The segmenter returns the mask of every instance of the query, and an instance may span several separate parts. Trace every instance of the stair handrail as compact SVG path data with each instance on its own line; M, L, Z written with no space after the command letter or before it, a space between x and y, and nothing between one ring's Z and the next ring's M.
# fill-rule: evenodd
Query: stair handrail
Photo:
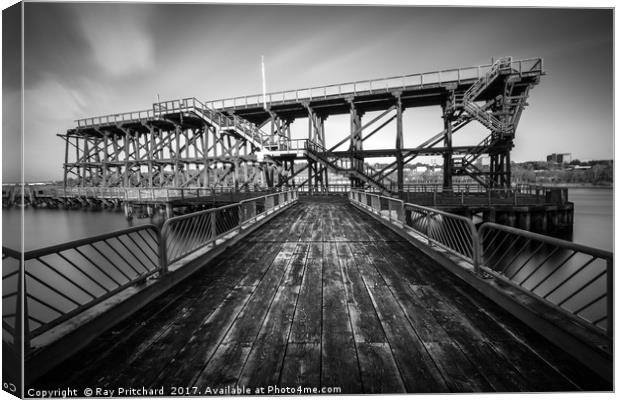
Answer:
M507 65L510 67L512 61L512 57L502 57L497 60L492 64L490 69L467 90L465 91L463 99L465 102L469 102L475 99L484 89L489 86L499 74L502 69Z

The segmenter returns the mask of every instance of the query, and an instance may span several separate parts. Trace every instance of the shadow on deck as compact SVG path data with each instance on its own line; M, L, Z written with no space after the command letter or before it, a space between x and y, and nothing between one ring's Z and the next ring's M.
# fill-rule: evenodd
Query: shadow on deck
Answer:
M206 389L242 386L252 389L271 386L286 387L339 387L343 393L451 392L612 390L610 385L458 279L377 221L340 199L304 199L224 253L182 284L178 285L128 319L102 334L97 340L30 386L37 389L65 387L76 388L80 394L83 388L163 388L168 395L172 387L190 388L190 394L207 394Z

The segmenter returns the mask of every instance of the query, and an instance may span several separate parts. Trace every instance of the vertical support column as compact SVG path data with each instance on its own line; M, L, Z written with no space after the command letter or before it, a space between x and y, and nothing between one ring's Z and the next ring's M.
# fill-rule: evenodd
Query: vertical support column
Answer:
M180 152L180 137L181 129L179 125L175 125L174 136L175 134L175 151L173 177L173 183L174 187L179 187L179 178L180 170L179 172Z
M129 187L129 139L128 134L129 136L129 131L125 130L123 130L124 134L123 137L124 151L125 155L124 160L123 183L124 187Z
M148 127L149 131L148 135L148 139L144 139L149 142L148 149L148 184L150 188L154 187L154 177L155 173L154 166L154 159L155 155L153 150L155 143L155 130L153 126L149 124Z
M505 153L505 182L505 187L510 189L511 185L511 172L510 153L510 149L507 149Z
M74 145L75 151L75 166L76 170L75 173L78 178L81 178L80 169L81 164L80 153L79 155L80 149L79 142L79 138L76 138L75 141L75 147ZM83 182L79 182L79 186L83 186Z
M279 130L278 125L278 119L277 114L271 111L269 107L265 110L269 113L270 117L270 134L269 143L272 144L278 143L278 134L277 134Z
M398 192L400 199L404 194L404 165L402 152L403 144L403 127L402 114L403 110L402 107L401 92L396 92L392 94L395 96L397 109L396 110L397 114L396 125L396 147L397 153L396 157L397 169L397 184Z
M447 112L449 99L446 99L446 102L442 106L442 111L444 123L444 128L445 132L444 139L444 146L446 149L443 156L444 160L443 183L443 188L448 191L452 191L453 156L452 143L452 127L449 113Z
M88 141L87 137L84 137L83 158L82 162L83 162L81 185L84 188L87 177L87 164L89 161L89 152Z
M68 180L68 172L69 166L68 168L69 146L69 140L70 140L69 136L63 136L65 140L65 154L64 173L63 180L64 188L68 187L67 186Z
M109 169L108 165L109 159L108 151L109 141L109 131L103 131L103 151L102 174L102 180L101 187L108 187L108 179Z
M203 187L208 189L209 183L209 167L208 156L209 144L210 126L205 123L203 130L203 142L202 140L203 148Z
M361 121L362 115L355 106L353 96L346 99L350 105L350 124L351 128L350 139L350 150L355 153L357 151L362 149L362 125ZM353 153L350 160L351 164L351 168L362 173L363 173L363 158ZM357 178L350 178L352 188L358 188L363 187L363 182Z

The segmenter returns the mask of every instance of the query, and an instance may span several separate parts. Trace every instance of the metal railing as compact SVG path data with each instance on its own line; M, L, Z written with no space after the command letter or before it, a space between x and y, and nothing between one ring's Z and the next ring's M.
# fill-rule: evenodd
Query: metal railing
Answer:
M166 220L162 228L163 245L165 252L166 264L171 264L196 251L210 245L215 245L230 235L238 233L248 225L265 216L271 214L281 208L295 201L297 197L297 191L287 191L267 195L241 201L241 202L221 207L193 213L176 217Z
M159 253L159 229L152 224L135 227L23 253L25 306L24 330L26 338L37 336L132 285L141 282L161 269ZM3 270L5 259L10 257L12 263L19 262L22 254L3 248ZM3 287L12 275L3 275ZM25 345L28 349L28 340Z
M22 276L21 271L21 253L3 246L2 251L2 340L15 349L16 354L20 354L21 343L15 339L21 336L19 332L21 328L21 309L22 287L21 280Z
M346 194L350 193L351 187L349 183L343 183L331 184L331 183L326 187L317 185L317 186L305 184L300 185L296 186L296 190L300 193L307 194Z
M397 89L420 88L431 87L449 83L473 83L485 75L493 64L451 69L370 80L358 81L285 91L267 93L264 99L268 106L292 102L307 101L335 98L347 95L355 95L387 93ZM204 102L210 109L248 108L263 107L263 94L251 95L208 101ZM511 73L522 75L543 74L543 63L541 57L521 60L514 60L510 62Z
M482 261L485 271L504 278L521 288L543 300L567 312L580 318L612 335L613 319L613 253L563 240L493 223L484 223L479 230L482 248Z
M479 245L475 227L472 221L465 217L430 208L404 202L400 200L376 194L352 190L350 198L353 202L372 212L385 216L387 210L389 221L395 223L404 229L414 231L425 238L429 244L436 245L472 264L477 273L479 265Z
M478 230L469 218L413 204L367 192L352 190L349 196L351 202L385 218L398 227L415 232L427 240L429 245L435 245L471 264L475 274L488 273L541 300L565 314L579 318L594 328L612 337L613 333L613 253L563 240L493 223L483 223ZM390 210L387 219L385 209Z
M442 248L472 264L475 272L479 272L479 253L480 249L478 237L475 226L472 221L468 218L427 207L406 203L405 206L405 228L414 231L423 236L427 239L429 244L434 244Z
M155 116L154 110L151 109L145 110L113 114L86 118L75 120L79 128L100 125L106 125L119 123L123 123L153 119Z
M3 246L3 341L19 349L21 344L16 342L23 319L25 352L30 350L30 339L40 335L126 289L167 273L169 265L192 253L211 245L219 245L259 221L299 199L296 190L269 194L222 207L168 219L161 229L153 225L143 225L22 253ZM24 310L19 309L24 296Z
M215 187L211 188L195 187L180 188L176 187L152 188L128 187L73 187L51 186L34 187L34 197L81 197L107 199L113 199L137 201L169 201L173 200L210 197L220 194L250 193L259 192L274 192L282 189L267 188L261 189L244 190L233 187Z

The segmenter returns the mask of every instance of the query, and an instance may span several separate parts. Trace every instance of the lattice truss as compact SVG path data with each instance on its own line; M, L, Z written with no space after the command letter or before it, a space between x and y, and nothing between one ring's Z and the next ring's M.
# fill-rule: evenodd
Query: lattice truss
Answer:
M257 142L247 135L225 116L218 113L219 120L206 117L198 111L199 103L194 98L178 101L182 107L168 111L160 110L163 103L155 104L153 112L131 113L137 116L110 116L79 121L78 128L69 130L65 135L60 135L66 142L65 181L66 185L113 187L201 187L209 188L226 187L253 189L277 186L291 167L288 162L276 162L269 158L262 157L263 143Z

